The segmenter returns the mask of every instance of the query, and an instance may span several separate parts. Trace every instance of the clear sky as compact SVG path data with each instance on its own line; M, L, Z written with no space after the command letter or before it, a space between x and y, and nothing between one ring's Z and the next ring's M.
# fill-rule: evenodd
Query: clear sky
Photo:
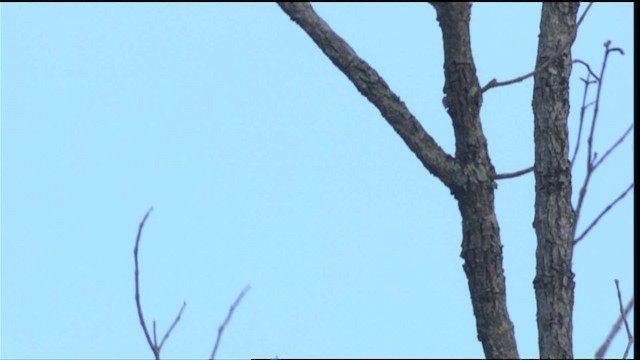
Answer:
M460 255L461 221L456 202L445 186L429 174L378 112L330 62L302 30L274 4L3 4L1 10L1 171L1 272L1 357L6 358L152 358L135 313L132 251L138 224L149 207L154 207L142 236L140 251L142 303L148 323L155 319L162 335L186 300L185 313L162 351L163 358L205 358L211 353L217 330L234 299L247 283L252 286L224 333L219 358L278 357L482 357ZM316 11L381 75L446 151L453 153L453 132L441 102L443 82L441 33L432 6L413 4L315 4ZM633 194L622 200L574 250L576 292L574 318L574 356L592 358L619 314L614 279L620 279L625 304L634 291ZM633 4L596 4L582 24L572 54L599 70L606 40L624 49L626 56L612 55L606 75L594 146L600 155L633 123ZM533 223L534 181L532 174L498 182L496 207L504 248L508 303L521 357L538 357L534 288L535 242ZM480 82L511 79L534 69L541 4L476 4L472 11L472 43ZM513 172L533 165L532 79L485 93L482 117L491 157L498 172ZM583 227L634 180L633 134L593 176L579 227ZM572 75L571 139L574 146L585 69L577 64ZM585 157L580 156L575 167L574 198L584 177ZM621 357L627 338L621 333L607 355Z

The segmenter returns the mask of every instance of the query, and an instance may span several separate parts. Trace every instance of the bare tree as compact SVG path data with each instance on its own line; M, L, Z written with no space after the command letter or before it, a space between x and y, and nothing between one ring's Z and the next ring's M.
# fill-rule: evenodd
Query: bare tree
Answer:
M537 238L535 289L537 305L538 339L540 358L573 358L572 317L574 298L574 275L572 271L572 258L575 235L576 214L571 204L572 182L567 123L569 108L569 80L573 64L571 50L580 22L577 18L579 3L545 3L542 8L536 67L531 73L510 81L500 82L493 80L482 88L479 83L471 50L469 26L471 3L433 3L442 33L444 51L445 95L443 103L451 119L455 137L455 153L452 157L442 149L377 72L319 17L309 3L279 3L282 10L303 29L332 62L379 111L430 173L447 186L456 200L462 217L462 256L476 322L477 335L487 358L518 358L518 353L513 324L508 314L501 239L494 206L495 181L524 174L534 170L536 195L534 226ZM535 162L531 168L509 174L497 174L490 159L480 117L483 93L494 87L514 83L534 76L533 108L534 124Z

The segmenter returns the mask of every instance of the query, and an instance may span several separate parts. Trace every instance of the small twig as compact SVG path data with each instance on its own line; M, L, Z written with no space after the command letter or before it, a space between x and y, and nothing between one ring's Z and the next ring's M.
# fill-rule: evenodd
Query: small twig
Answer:
M587 69L589 73L589 75L593 76L596 80L591 82L591 83L595 83L599 81L600 80L597 75L593 72L588 64L588 63L578 59L573 60L573 63L578 63L584 65Z
M154 346L158 348L157 343L158 345L157 341L156 324L156 320L153 320L153 338Z
M134 248L135 276L135 296L139 319L148 343L153 353L156 360L160 360L160 352L164 343L168 338L171 332L178 322L186 305L185 301L176 318L163 337L160 344L157 343L156 324L155 319L153 322L153 342L152 340L145 322L140 301L139 280L138 249L142 231L145 223L150 213L154 209L151 207L147 212L139 225L139 227Z
M512 178L526 174L532 171L533 171L534 167L532 165L531 167L518 171L512 173L498 174L495 175L494 179L498 180L503 179Z
M632 183L627 189L607 206L592 222L573 242L573 245L575 245L587 235L587 234L597 223L616 203L623 199L632 188L634 188L634 183Z
M223 323L219 326L216 341L212 352L209 360L214 360L221 338L223 332L225 328L228 324L232 316L235 309L239 304L242 299L246 293L250 289L250 285L247 285L240 293L234 302L230 307L228 314Z
M530 72L526 74L511 80L499 82L494 78L486 85L481 89L482 93L492 88L496 87L509 85L515 83L520 82L538 73L547 67L571 45L575 40L577 33L579 27L593 3L594 2L590 2L585 10L579 19L577 23L572 37L560 48L558 52L553 55L537 68Z
M617 288L617 293L619 304L619 308L621 317L625 326L628 338L628 342L627 346L623 355L623 359L627 358L630 347L633 343L634 342L634 338L629 328L629 326L626 318L625 313L623 306L621 293L619 285L619 280L615 278L616 290Z
M604 42L605 49L605 53L599 77L595 101L589 136L587 140L587 171L581 188L579 192L578 202L575 210L574 231L573 237L576 239L577 224L578 224L582 208L590 179L594 172L597 155L593 150L593 141L596 123L599 110L600 99L606 66L609 54L615 51L625 54L620 48L609 48L611 41Z
M135 271L134 275L135 279L135 297L139 320L143 329L145 336L150 347L153 353L156 360L159 359L159 350L152 341L144 319L140 301L139 280L138 252L139 244L143 227L150 213L154 209L151 207L147 212L140 223L138 231L134 248L134 255Z
M605 153L598 161L594 163L593 167L594 171L604 160L617 146L621 144L634 127L635 124L632 123L628 129L623 134Z
M586 109L593 103L586 104L586 102L588 91L590 85L596 83L596 81L591 81L590 78L592 72L589 67L589 73L586 80L581 78L581 79L585 84L583 96L582 104L580 112L579 125L578 134L576 142L576 146L574 150L574 153L571 160L571 169L572 169L576 159L580 145L580 143L583 127ZM588 65L584 64L588 67ZM594 77L598 77L594 75Z
M613 339L619 331L624 320L625 325L626 323L626 318L635 305L635 299L633 295L627 304L627 305L621 313L604 342L597 351L595 355L595 359L603 359ZM633 336L630 336L630 341L627 346L628 350L633 341ZM621 305L621 297L618 291L618 296L619 302Z
M158 348L161 349L164 343L168 338L170 334L180 319L183 312L186 306L186 302L183 302L183 304L176 317L171 325L165 334Z

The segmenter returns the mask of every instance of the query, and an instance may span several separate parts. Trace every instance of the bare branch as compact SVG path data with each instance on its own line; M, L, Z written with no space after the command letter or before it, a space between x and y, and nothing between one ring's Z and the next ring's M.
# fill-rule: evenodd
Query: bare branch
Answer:
M604 160L617 146L621 144L634 127L635 124L632 123L628 129L623 134L605 153L598 161L594 163L593 167L594 171Z
M589 67L589 73L586 80L581 78L581 79L585 84L583 96L582 105L580 111L579 125L578 134L576 142L576 146L574 150L574 153L571 160L571 168L572 170L580 147L580 142L584 123L585 113L586 109L593 103L586 104L586 102L588 91L590 85L597 82L590 80L591 71ZM597 78L594 74L593 76ZM588 65L584 64L588 67Z
M595 102L591 124L589 136L587 140L587 172L579 193L578 202L575 210L574 233L574 238L576 240L576 231L589 182L592 175L594 173L597 156L593 149L593 141L596 123L599 110L600 99L606 66L609 54L614 51L623 54L625 53L619 48L609 48L611 41L604 42L605 50L604 57L599 78ZM615 144L608 152L612 151L618 144ZM624 139L625 135L621 138ZM577 242L574 240L574 244ZM597 163L599 166L600 162Z
M517 177L528 173L533 171L534 167L532 165L531 167L518 171L512 173L498 174L495 175L494 179L498 180L500 179L504 179Z
M584 19L587 13L593 4L591 1L579 19L576 26L574 34L570 41L569 41L558 49L557 53L552 56L544 63L534 70L526 74L511 80L499 82L494 78L486 85L481 90L483 93L488 90L495 87L504 86L520 82L538 73L547 67L570 46L575 40L577 33L578 29L580 25Z
M156 327L156 320L153 321L153 342L152 340L145 322L142 310L140 298L139 283L138 249L142 231L145 223L150 213L154 209L151 207L147 212L139 225L139 227L134 248L135 278L135 297L138 314L139 319L148 343L153 353L156 360L160 359L160 351L163 345L178 322L186 305L185 301L175 320L165 334L159 346L157 342Z
M141 306L140 298L139 283L139 274L138 255L139 243L144 225L150 213L154 209L151 207L147 212L140 223L138 231L134 248L134 256L135 270L134 274L135 280L135 297L139 320L144 332L145 336L150 347L153 353L156 360L159 359L159 350L152 341L148 330L145 322Z
M624 198L630 190L634 188L634 183L631 183L627 189L607 206L592 222L585 231L584 231L574 240L573 244L574 246L587 235L587 234L597 223L615 204Z
M186 302L183 302L183 304L177 315L175 319L163 337L159 346L158 347L159 351L161 349L163 345L170 335L170 334L180 319L183 312L186 306Z
M622 302L622 298L620 289L619 284L619 280L615 278L615 281L617 292L621 317L625 326L628 338L628 342L627 346L623 355L623 359L627 358L630 347L633 343L634 342L634 338L629 328L628 322L627 322Z
M622 301L621 294L619 288L619 281L616 279L615 281L617 290L618 298L620 309L620 315L611 330L607 337L603 343L597 351L595 355L595 359L603 359L611 343L621 328L622 323L624 323L626 328L629 341L628 342L623 358L626 358L629 350L634 341L634 338L629 329L628 324L626 318L629 314L633 308L635 304L635 298L633 295L627 304L627 306L623 309L622 305Z
M461 171L456 161L439 146L436 142L426 131L400 98L392 91L382 77L364 60L359 56L349 44L337 34L331 28L323 19L316 14L310 3L295 3L279 2L279 6L293 21L301 27L339 70L344 73L362 95L374 105L410 149L428 170L450 188L459 186L458 182Z
M223 323L219 326L218 331L217 338L212 352L209 360L214 360L221 338L223 332L225 328L228 324L231 318L236 307L237 307L244 296L250 289L250 285L247 285L240 293L234 302L231 306L227 315Z

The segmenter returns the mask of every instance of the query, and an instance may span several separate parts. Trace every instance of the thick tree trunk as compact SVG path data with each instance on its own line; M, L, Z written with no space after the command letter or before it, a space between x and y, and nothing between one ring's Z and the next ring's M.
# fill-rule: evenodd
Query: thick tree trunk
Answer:
M567 120L569 111L569 79L572 67L570 45L575 36L578 3L545 3L542 8L537 63L537 69L553 56L557 58L535 74L533 102L534 119L535 163L534 169L536 185L535 213L534 226L537 237L535 289L537 305L537 320L539 335L540 358L572 358L572 313L574 301L574 275L571 269L572 262L574 215L571 203L571 170L568 154L569 149ZM556 56L559 51L564 51L560 56Z

